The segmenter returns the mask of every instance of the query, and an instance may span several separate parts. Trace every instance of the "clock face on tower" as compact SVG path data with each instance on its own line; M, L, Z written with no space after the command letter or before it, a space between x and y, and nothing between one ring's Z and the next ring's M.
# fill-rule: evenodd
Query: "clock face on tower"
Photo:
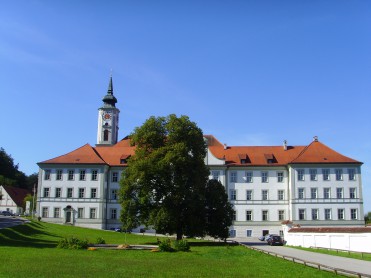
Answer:
M105 112L104 114L103 112L103 118L106 122L107 121L111 120L111 116L112 117L110 113Z

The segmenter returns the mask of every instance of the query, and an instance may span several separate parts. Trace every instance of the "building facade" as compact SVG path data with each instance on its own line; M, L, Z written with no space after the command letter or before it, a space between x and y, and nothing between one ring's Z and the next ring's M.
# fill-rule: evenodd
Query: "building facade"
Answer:
M208 151L205 162L210 168L210 179L217 179L223 184L235 209L235 220L230 228L231 236L245 237L258 236L269 233L282 233L282 222L288 220L303 226L364 226L361 169L362 163L336 152L319 141L316 136L308 146L289 146L285 140L283 146L230 146L224 145L211 135L205 135ZM120 227L120 206L118 202L119 181L123 170L127 167L127 161L134 153L135 147L131 146L129 137L118 141L119 110L115 106L117 99L113 94L112 77L106 95L103 99L103 105L98 111L97 143L94 147L87 144L67 154L39 163L38 212L44 221L101 229L108 229Z

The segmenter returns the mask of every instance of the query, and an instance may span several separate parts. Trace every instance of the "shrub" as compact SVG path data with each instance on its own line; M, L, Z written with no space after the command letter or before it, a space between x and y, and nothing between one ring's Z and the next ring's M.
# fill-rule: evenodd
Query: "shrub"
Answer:
M73 237L67 238L65 238L59 241L57 248L68 249L86 249L88 246L88 241L86 240L82 240L72 236Z
M185 252L190 251L190 247L189 243L185 240L177 240L173 242L174 248L177 251L181 251Z
M97 238L95 243L98 244L105 244L106 243L104 239L101 237L99 237Z
M175 250L171 247L171 243L170 239L166 239L162 241L159 241L159 250L162 252L171 252Z

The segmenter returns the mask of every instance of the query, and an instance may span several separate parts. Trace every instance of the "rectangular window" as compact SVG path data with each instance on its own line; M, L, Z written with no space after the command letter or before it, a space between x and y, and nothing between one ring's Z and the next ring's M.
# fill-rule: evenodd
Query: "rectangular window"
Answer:
M262 200L268 200L268 190L262 190Z
M69 170L68 173L68 180L74 180L74 170Z
M80 170L79 180L82 181L84 181L86 176L86 170Z
M60 208L54 208L54 218L60 218Z
M284 200L284 190L278 190L278 200Z
M350 210L351 214L351 220L357 220L358 218L358 216L357 209L352 209Z
M212 171L212 179L219 181L219 179L220 171Z
M318 195L317 192L318 194L317 188L311 188L311 199L317 199Z
M237 182L237 172L233 171L234 172L230 172L230 182Z
M298 188L298 199L304 199L305 197L305 193L304 195L305 191L304 193L304 188Z
M305 220L305 209L299 209L299 220Z
M111 219L117 219L117 209L111 209Z
M62 180L62 175L63 171L61 170L57 170L56 176L56 180Z
M96 208L90 208L90 217L91 219L95 219L96 217Z
M246 230L246 236L248 237L252 237L252 230Z
M323 191L324 199L330 199L331 193L330 188L324 188Z
M283 172L277 172L277 182L283 182L284 174Z
M248 183L252 183L253 181L253 172L246 172L246 182Z
M332 218L332 216L331 209L326 209L325 208L324 213L325 220L331 220Z
M84 218L84 208L78 208L78 218L80 219Z
M236 191L237 190L234 189L230 190L230 200L236 200Z
M312 181L316 181L317 179L317 169L310 169L310 180Z
M342 169L337 169L335 170L336 176L336 180L339 181L343 180L343 173Z
M338 220L344 220L345 219L344 210L345 209L338 209Z
M93 170L91 175L91 179L92 181L96 181L98 178L98 171L97 170Z
M285 214L284 210L278 210L278 220L281 221L285 220Z
M236 221L237 219L236 211L234 209L233 211L233 221Z
M261 182L263 183L267 183L268 181L268 172L261 172L261 178L262 178Z
M91 198L97 198L97 188L91 188Z
M252 221L252 212L253 211L250 210L246 211L246 221Z
M43 197L50 197L50 188L44 188L43 195Z
M51 171L49 170L45 170L44 173L44 180L50 180L50 175Z
M84 198L85 196L85 188L79 188L79 198Z
M322 169L323 179L325 181L329 181L330 179L330 170L328 169Z
M348 169L348 179L354 181L355 179L355 169Z
M67 188L67 198L72 198L73 196L73 188Z
M112 180L110 181L114 182L118 182L118 172L112 172Z
M252 192L253 194L252 190L246 190L246 200L252 200Z
M297 175L298 181L304 181L304 169L301 169L297 170Z
M56 188L55 194L55 198L60 198L61 196L61 188Z
M344 195L343 197L343 188L336 188L337 198L338 199L343 199Z
M49 217L48 208L49 207L43 207L42 210L42 217L44 218L48 218Z
M229 237L234 238L232 237L236 237L236 230L230 230L229 233Z
M268 221L268 210L263 210L262 213L262 221Z
M312 209L312 220L318 220L319 218L319 214L318 216L319 210L317 209Z
M355 199L356 197L356 188L349 188L349 198L351 199Z
M111 199L116 200L117 200L117 191L118 190L114 189L112 190L111 191Z

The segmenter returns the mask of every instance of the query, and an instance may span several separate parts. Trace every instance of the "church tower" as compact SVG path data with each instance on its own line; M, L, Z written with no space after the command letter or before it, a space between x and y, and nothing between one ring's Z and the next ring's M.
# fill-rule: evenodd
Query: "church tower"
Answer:
M103 98L103 106L98 109L98 124L97 141L97 145L112 145L116 144L118 140L119 118L119 113L120 113L119 109L115 107L117 100L113 93L112 77L111 75L108 88L107 93Z

